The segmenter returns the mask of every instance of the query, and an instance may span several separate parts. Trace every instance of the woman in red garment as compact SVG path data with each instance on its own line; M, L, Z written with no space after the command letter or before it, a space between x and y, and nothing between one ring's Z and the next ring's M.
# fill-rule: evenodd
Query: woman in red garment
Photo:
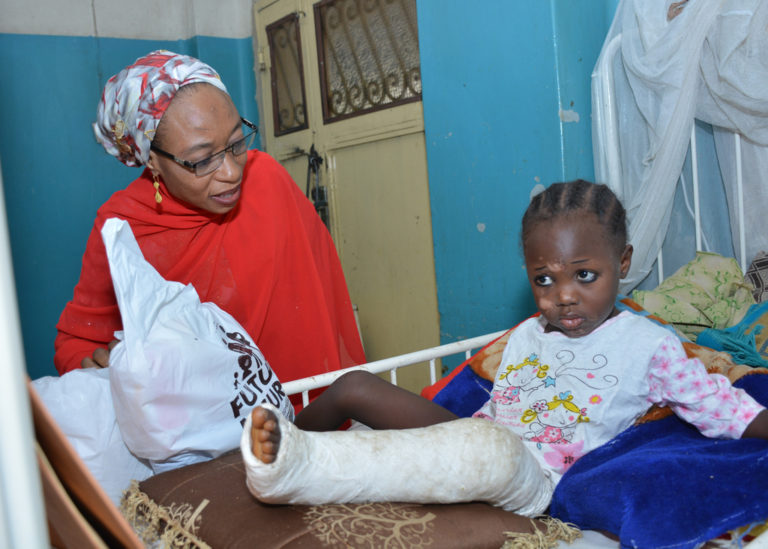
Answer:
M233 316L254 339L282 382L358 364L365 360L341 267L331 238L314 209L285 170L266 153L248 149L257 128L240 116L215 70L196 59L162 50L143 57L107 81L93 131L106 150L128 166L146 166L142 174L125 189L117 192L100 208L86 248L79 282L57 325L55 364L61 374L78 367L107 367L113 334L122 327L100 231L106 219L114 216L128 221L145 256L164 278L194 285L202 301L211 301Z

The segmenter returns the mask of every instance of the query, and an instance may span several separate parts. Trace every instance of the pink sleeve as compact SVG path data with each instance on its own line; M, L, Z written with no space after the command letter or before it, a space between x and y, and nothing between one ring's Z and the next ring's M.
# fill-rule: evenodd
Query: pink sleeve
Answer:
M695 358L688 358L679 340L671 335L664 339L652 358L649 374L649 401L661 405L669 405L678 416L698 428L701 433L711 438L739 438L749 424L764 407L758 403L742 389L733 387L727 377L717 374L709 374L701 361Z

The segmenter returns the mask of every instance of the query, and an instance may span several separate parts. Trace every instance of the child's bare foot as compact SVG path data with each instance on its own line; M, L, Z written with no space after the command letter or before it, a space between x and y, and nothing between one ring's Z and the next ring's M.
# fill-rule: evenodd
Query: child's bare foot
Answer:
M261 461L268 464L274 462L277 457L281 437L278 420L273 411L260 407L256 407L252 412L251 440L252 444L252 453Z

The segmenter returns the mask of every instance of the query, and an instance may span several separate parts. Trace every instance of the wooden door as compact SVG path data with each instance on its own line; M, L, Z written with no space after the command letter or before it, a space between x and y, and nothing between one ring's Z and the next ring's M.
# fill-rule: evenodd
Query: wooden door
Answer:
M325 0L313 3L309 0L259 0L255 5L259 97L264 148L289 170L297 184L306 191L309 172L310 193L318 184L327 196L327 222L337 247L353 303L357 309L367 360L375 360L439 344L439 323L418 59L415 0ZM412 368L398 373L398 384L416 391L430 382L423 368ZM309 152L315 153L317 172L309 171Z

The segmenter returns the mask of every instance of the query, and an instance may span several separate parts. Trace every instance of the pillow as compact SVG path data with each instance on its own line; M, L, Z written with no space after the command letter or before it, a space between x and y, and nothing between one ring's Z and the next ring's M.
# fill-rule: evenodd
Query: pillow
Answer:
M329 547L413 547L422 546L463 549L467 547L496 549L503 544L508 531L530 531L532 523L529 519L484 503L466 503L445 505L429 504L379 503L311 506L291 505L269 505L258 502L247 490L243 460L238 450L208 461L165 472L133 485L123 496L122 512L148 545L158 542L168 547Z
M768 253L761 251L755 257L745 273L745 280L754 286L753 295L756 302L760 303L764 301L768 301Z
M633 299L644 308L674 324L692 340L705 328L724 328L738 322L746 313L749 306L755 302L752 293L752 287L744 281L744 276L737 262L732 258L726 258L715 253L697 252L695 258L662 282L653 290L645 291L635 290L632 295Z

